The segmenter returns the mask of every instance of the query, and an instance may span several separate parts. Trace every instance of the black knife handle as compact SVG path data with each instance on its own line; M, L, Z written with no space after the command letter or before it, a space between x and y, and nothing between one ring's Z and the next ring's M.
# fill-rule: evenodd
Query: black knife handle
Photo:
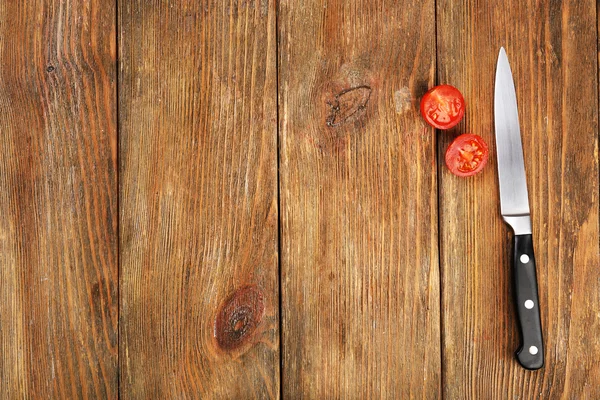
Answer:
M542 330L541 325L536 272L532 235L514 235L514 247L513 264L515 288L515 296L521 341L521 345L516 352L516 358L523 367L530 370L534 370L544 367L544 354Z

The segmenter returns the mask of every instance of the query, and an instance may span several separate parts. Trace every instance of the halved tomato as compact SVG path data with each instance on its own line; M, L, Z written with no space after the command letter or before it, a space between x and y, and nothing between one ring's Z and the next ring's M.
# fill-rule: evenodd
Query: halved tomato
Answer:
M465 104L464 98L458 89L450 85L439 85L429 90L423 97L420 104L421 113L424 119L432 126L439 129L448 129L457 125L464 116Z
M446 152L445 157L445 161L447 166L453 174L462 177L468 177L476 174L482 170L486 164L488 159L488 146L480 136L468 133L460 135L451 143Z

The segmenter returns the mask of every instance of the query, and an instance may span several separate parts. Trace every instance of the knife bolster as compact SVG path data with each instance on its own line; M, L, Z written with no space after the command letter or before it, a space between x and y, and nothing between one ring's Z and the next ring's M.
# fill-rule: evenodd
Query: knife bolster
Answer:
M523 235L532 234L531 221L530 215L502 215L503 219L513 230L515 235Z

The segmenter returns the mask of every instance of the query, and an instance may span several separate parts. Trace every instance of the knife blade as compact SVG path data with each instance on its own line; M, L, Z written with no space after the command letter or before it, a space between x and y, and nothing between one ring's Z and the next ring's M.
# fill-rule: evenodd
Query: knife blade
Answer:
M497 61L494 100L494 109L495 131L500 197L500 207L502 218L513 229L513 271L515 304L518 318L521 343L516 352L516 358L524 368L534 370L544 366L544 353L539 301L529 205L523 153L518 114L516 93L511 69L505 49L501 47Z

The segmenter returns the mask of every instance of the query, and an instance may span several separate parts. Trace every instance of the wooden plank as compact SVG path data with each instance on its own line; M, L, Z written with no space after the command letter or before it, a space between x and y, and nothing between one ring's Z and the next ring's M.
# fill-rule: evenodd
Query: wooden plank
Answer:
M60 2L38 0L0 2L0 179L0 365L0 399L40 398L116 398L118 389L117 358L118 295L117 248L116 111L116 52L115 7L112 1L99 0Z
M600 275L598 177L598 95L596 37L596 5L594 1L537 2L512 0L490 4L476 1L439 0L437 4L438 38L438 81L453 84L463 91L467 104L465 119L452 133L471 132L481 135L490 145L491 159L483 173L471 179L458 179L441 166L440 214L442 285L443 391L446 398L502 399L539 398L600 399L600 335ZM546 355L546 367L536 372L525 371L515 362L513 354L519 344L511 286L512 273L510 269L512 235L500 218L493 121L493 87L499 47L505 45L515 77L532 218ZM442 157L453 135L441 133L438 154Z
M386 1L355 2L310 0L302 2L280 1L279 31L280 45L280 160L282 227L282 270L283 398L436 398L440 388L439 292L437 237L437 191L434 132L419 118L418 99L434 81L435 65L434 2Z
M123 398L276 398L279 392L277 222L277 120L275 6L273 1L236 1L224 2L120 0L119 4L120 26L120 184L121 312L121 387Z

